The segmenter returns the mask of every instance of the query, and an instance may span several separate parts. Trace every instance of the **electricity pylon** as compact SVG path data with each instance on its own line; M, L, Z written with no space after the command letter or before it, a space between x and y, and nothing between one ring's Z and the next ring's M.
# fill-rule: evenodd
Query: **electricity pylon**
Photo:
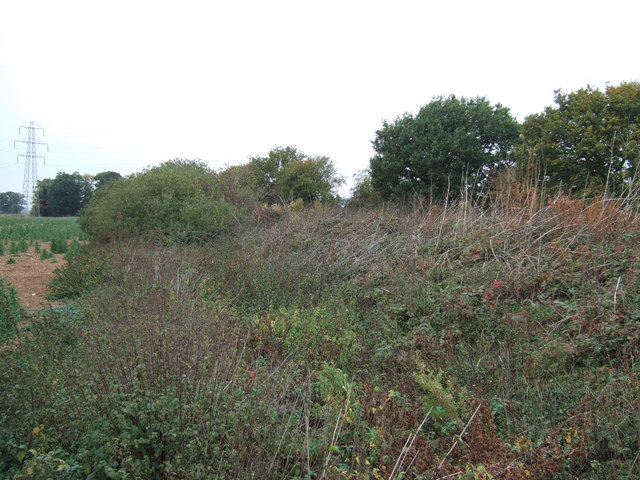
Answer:
M19 127L19 135L22 134L22 129L27 128L27 139L14 140L14 149L17 142L27 143L27 151L17 155L18 163L21 156L25 158L25 165L23 187L23 193L25 205L27 212L30 204L33 203L33 212L36 217L40 215L38 194L35 190L38 181L37 170L37 161L40 157L44 161L45 157L36 153L36 145L46 145L48 152L49 148L47 143L36 139L36 130L41 130L44 137L44 129L31 120L28 125L23 125ZM30 202L32 195L35 196L32 202Z

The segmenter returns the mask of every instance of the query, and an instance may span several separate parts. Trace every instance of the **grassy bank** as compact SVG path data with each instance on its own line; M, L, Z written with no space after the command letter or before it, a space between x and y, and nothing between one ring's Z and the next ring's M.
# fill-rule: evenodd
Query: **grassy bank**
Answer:
M0 419L0 462L3 476L18 478L308 478L381 479L418 478L593 479L633 478L640 474L639 443L640 254L637 213L629 202L596 200L589 203L562 198L541 209L506 201L484 210L465 204L362 210L318 208L280 211L259 224L245 225L205 246L168 246L155 237L88 246L65 267L53 284L54 294L79 296L72 308L43 311L30 332L14 337L15 346L0 353L0 374L2 415Z

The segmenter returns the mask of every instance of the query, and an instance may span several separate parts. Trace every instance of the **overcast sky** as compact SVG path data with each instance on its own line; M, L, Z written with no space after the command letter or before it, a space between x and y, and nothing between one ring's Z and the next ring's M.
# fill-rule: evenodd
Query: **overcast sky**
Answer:
M246 162L249 156L264 155L273 147L292 145L309 155L328 155L345 178L366 167L373 153L371 142L384 119L392 120L406 112L415 112L437 95L480 96L509 107L519 121L553 103L554 90L574 91L589 84L599 88L640 79L638 23L640 4L637 0L471 1L348 0L148 1L0 1L0 191L23 191L24 161L15 159L27 146L19 142L18 127L32 121L43 127L50 150L37 148L47 159L38 163L39 178L52 178L59 172L94 174L109 170L129 174L174 158L200 158L215 169Z

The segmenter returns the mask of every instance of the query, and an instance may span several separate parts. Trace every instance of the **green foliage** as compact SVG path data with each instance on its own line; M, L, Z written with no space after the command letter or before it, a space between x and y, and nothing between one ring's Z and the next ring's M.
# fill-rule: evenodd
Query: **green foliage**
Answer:
M483 187L491 171L509 162L509 156L518 137L519 127L517 122L510 114L508 109L498 104L493 106L484 98L469 99L452 96L439 97L422 107L416 115L406 114L389 123L385 121L382 128L377 131L373 144L376 154L370 161L372 185L384 198L402 198L413 194L439 196L454 194L460 189L473 191Z
M51 298L58 299L68 299L75 298L90 292L104 282L107 274L107 263L109 258L108 253L103 251L98 246L89 246L85 247L80 247L78 251L74 253L67 263L55 271L56 274L49 285ZM40 259L44 260L52 258L52 254L43 249Z
M16 245L16 253L26 253L29 247L25 239L21 239Z
M266 157L251 157L248 167L260 181L259 187L265 192L264 200L269 203L281 203L301 199L308 203L316 201L328 201L334 198L336 188L343 183L343 179L339 177L331 160L324 156L309 157L291 146L283 148L279 147L271 150Z
M69 260L74 256L80 253L81 249L81 246L77 239L74 238L68 246L67 251L64 257L64 260Z
M280 338L287 353L311 363L327 361L343 366L348 365L350 360L359 353L357 326L352 324L353 318L349 313L349 309L340 304L340 307L330 309L326 307L296 308L290 309L282 308L278 311L273 313L273 334L275 338Z
M382 204L382 197L374 187L370 171L364 170L355 175L355 185L351 192L351 196L348 202L349 206L356 207L374 207Z
M303 161L305 157L303 153L293 147L289 146L287 147L279 147L271 149L266 157L262 157L258 156L250 158L249 167L255 174L266 191L266 200L270 203L274 203L278 201L277 194L275 190L277 179L276 175L281 169L290 163Z
M35 192L34 199L38 199L39 205L39 214L45 217L57 217L76 216L80 210L86 203L91 195L91 181L89 177L80 175L78 172L72 174L64 173L58 173L54 179L45 179L38 181Z
M82 211L79 220L83 230L98 240L111 240L115 238L139 235L145 232L158 231L164 235L185 240L209 237L227 229L235 222L236 208L222 199L216 185L216 175L203 164L195 161L174 160L111 184L110 188L98 190L87 207Z
M438 428L453 427L460 427L460 420L459 413L462 409L454 397L455 391L443 381L443 371L439 370L434 373L426 371L423 364L419 366L419 371L414 374L414 378L417 384L423 392L421 398L424 410L427 413L437 422Z
M52 239L63 240L61 239L69 240L76 238L81 241L87 239L87 235L83 233L78 224L76 218L50 218L20 217L0 216L0 242L5 241L19 242L22 241L51 241Z
M0 277L0 346L4 343L8 337L17 331L18 325L26 319L27 315L19 302L15 288Z
M68 249L68 244L66 239L57 239L55 238L51 240L50 250L52 254L63 254L67 253Z
M25 206L25 200L24 195L14 192L2 192L0 195L0 213L11 214L17 214L22 212Z
M93 177L93 181L95 185L95 191L102 188L122 178L122 175L116 172L110 171L106 171L97 174Z
M230 166L218 172L216 179L217 187L223 199L240 209L241 211L248 212L258 204L264 202L266 193L265 186L262 182L257 170L249 164Z
M570 93L555 91L555 107L547 107L543 113L528 116L523 126L524 145L518 157L522 162L535 165L548 179L550 186L561 186L578 194L592 194L603 193L606 187L609 193L620 194L625 187L627 179L634 176L640 156L640 82L631 82L607 87L604 92L590 86Z
M122 178L120 173L109 171L99 173L94 177L90 175L81 175L77 172L70 174L62 172L58 173L54 179L41 179L36 186L34 200L38 200L38 214L45 217L55 217L76 216L83 207L87 205L95 190L100 189ZM32 209L35 211L35 204Z
M278 197L286 201L292 201L300 198L309 203L316 201L326 201L334 199L334 190L343 182L338 176L332 161L327 157L318 156L305 159L301 161L290 162L279 170L276 175L276 193Z
M205 245L169 244L145 237L84 246L57 275L54 289L82 295L74 307L43 312L13 350L0 353L0 413L0 450L0 477L28 476L27 468L48 475L62 465L67 478L251 478L439 478L459 471L470 477L541 478L546 480L616 478L637 475L640 370L637 361L640 344L640 254L637 214L633 203L617 202L608 215L590 215L592 205L569 200L568 208L555 204L525 215L509 216L491 205L480 208L465 203L397 208L388 204L375 210L314 207L299 211L282 209L276 220L260 227L246 223Z

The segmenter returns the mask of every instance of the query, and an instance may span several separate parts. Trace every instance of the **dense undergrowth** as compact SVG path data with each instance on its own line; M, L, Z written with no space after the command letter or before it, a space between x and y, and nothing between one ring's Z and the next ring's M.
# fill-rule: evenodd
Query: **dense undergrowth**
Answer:
M170 245L155 236L86 246L60 273L52 285L55 295L78 297L72 307L42 311L29 332L18 335L0 354L0 475L9 478L123 478L528 479L597 479L636 478L640 473L640 365L640 238L637 213L631 202L607 200L582 201L561 197L543 208L504 202L480 209L467 203L355 210L342 208L283 209L256 224L244 225L206 245Z

